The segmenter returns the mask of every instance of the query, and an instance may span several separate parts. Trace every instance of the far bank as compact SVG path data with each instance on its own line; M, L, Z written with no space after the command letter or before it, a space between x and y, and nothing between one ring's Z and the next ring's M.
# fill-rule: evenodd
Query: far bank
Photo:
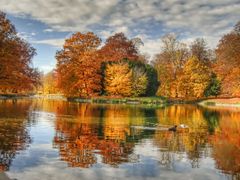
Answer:
M203 106L211 106L232 107L240 107L240 98L238 97L213 97L209 98L193 99L188 100L184 99L173 99L165 97L156 97L158 96L150 97L108 97L104 96L96 97L85 98L77 97L66 97L60 94L37 95L32 94L0 94L0 99L4 100L13 99L20 99L25 98L30 99L34 98L42 99L63 100L71 102L86 103L108 104L130 104L135 105L139 104L144 105L153 105L162 106L166 105L183 104L195 104Z

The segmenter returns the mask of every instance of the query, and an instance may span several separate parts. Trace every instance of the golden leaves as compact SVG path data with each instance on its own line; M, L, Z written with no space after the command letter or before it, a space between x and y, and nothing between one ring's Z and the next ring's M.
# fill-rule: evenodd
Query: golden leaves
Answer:
M106 91L108 95L123 96L131 96L131 82L132 70L130 70L128 63L125 63L121 62L119 63L109 64L106 66L105 75L105 83L104 81L105 91Z

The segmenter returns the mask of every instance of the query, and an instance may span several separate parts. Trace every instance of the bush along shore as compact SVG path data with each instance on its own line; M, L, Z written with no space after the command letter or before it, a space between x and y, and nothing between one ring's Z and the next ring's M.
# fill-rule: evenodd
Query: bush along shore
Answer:
M240 107L240 98L238 97L213 97L197 99L182 99L162 97L156 97L158 96L150 97L105 97L103 96L87 98L75 97L66 97L62 95L58 94L39 95L27 94L0 94L0 100L16 99L31 98L35 99L35 98L39 99L62 100L71 102L84 103L106 104L118 104L139 105L161 106L171 105L184 104L194 104L204 106L212 106L233 107Z
M115 98L103 97L95 97L93 98L67 98L68 101L78 102L85 103L91 103L108 104L137 104L154 105L166 105L168 104L168 100L166 98L162 97L138 97L134 98L134 97Z
M220 98L222 97L217 98L217 97L197 99L190 99L186 100L180 99L169 99L165 97L127 97L121 97L115 98L103 97L83 98L74 97L70 98L67 98L68 101L84 103L88 103L109 104L133 104L152 105L163 106L167 105L186 104L193 104L205 106L221 106L236 107L240 107L240 98Z
M31 95L21 94L0 94L0 100L3 99L16 99L27 98L31 97Z

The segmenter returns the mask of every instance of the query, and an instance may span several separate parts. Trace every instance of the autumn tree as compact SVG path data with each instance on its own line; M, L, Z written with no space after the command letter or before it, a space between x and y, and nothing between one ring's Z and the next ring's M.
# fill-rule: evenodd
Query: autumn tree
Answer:
M209 69L205 64L195 57L194 56L190 58L189 58L184 66L183 73L181 77L180 75L179 81L180 83L178 87L178 90L180 97L189 98L199 98L204 96L205 89L207 88L210 83L211 75L211 73Z
M101 75L101 61L98 56L98 52L97 48L100 46L101 40L94 33L90 32L84 34L79 32L73 34L70 38L65 40L65 45L64 43L63 49L56 54L57 61L57 65L58 83L59 87L63 92L67 96L74 96L87 97L97 95L100 93L102 88L101 83L102 76Z
M226 96L240 96L240 75L239 77L240 71L240 23L237 23L233 31L223 36L221 40L220 40L216 50L217 59L216 64L214 69L222 84L221 93Z
M214 52L209 48L208 47L206 41L202 38L198 38L194 40L190 46L190 52L191 56L195 56L196 57L200 60L206 62L204 63L209 63L209 61L214 60L215 56Z
M119 62L115 63L109 63L106 65L104 81L105 93L106 91L107 95L114 96L120 96L127 97L131 96L132 92L132 70L129 68L129 64L126 62Z
M104 61L121 61L122 59L126 59L133 60L133 61L138 59L138 53L136 45L137 42L138 44L138 41L132 41L128 39L127 38L123 33L116 33L116 34L110 37L106 40L105 44L101 49L100 51L101 57Z
M140 53L138 57L138 62L140 62L144 64L151 64L150 55L146 53L141 53L143 54Z
M135 66L134 68L133 66L132 73L132 96L137 97L143 95L147 94L146 93L147 88L148 84L148 79L146 69L145 71L144 67L139 66Z
M158 72L158 80L160 81L160 85L158 91L158 95L173 97L177 97L178 95L176 89L177 89L176 84L176 80L179 73L181 73L183 67L186 60L188 56L188 51L186 45L177 40L177 37L173 34L167 34L169 35L165 35L162 39L162 43L163 45L161 53L156 56L154 62L154 66Z
M160 84L157 94L163 96L174 98L198 98L206 96L215 96L219 94L219 90L221 84L219 80L211 69L215 61L215 55L212 50L208 48L207 44L204 39L197 38L190 46L188 50L186 45L177 40L176 36L172 34L163 37L162 40L163 47L161 53L156 56L153 64L156 69L158 73L158 77Z
M175 34L166 34L162 39L163 46L162 49L162 54L165 60L169 62L168 63L172 65L174 76L176 76L178 70L182 68L188 55L188 51L186 45L178 40Z
M58 93L57 82L57 75L55 71L54 70L44 75L42 79L43 93L46 94L54 94Z
M40 75L37 69L32 67L32 59L36 53L34 48L27 42L19 37L18 36L14 26L6 17L5 13L0 12L0 90L4 92L15 92L32 90L40 83Z
M157 93L157 95L161 96L165 96L169 97L172 96L171 91L172 83L174 82L175 78L174 79L173 69L172 65L165 60L162 54L158 55L157 56L154 63L154 67L157 71L158 75L158 79L160 83Z

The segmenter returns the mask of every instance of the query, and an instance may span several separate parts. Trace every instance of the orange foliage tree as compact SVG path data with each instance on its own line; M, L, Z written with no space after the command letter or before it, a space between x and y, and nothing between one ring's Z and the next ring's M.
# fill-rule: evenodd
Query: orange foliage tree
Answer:
M132 71L129 67L129 64L126 62L120 62L116 63L108 64L106 66L104 82L105 92L106 90L107 95L116 96L131 96L132 84L131 80L132 76Z
M19 37L18 36L14 26L6 17L5 13L0 12L0 47L1 51L0 52L0 90L4 92L12 92L16 93L20 91L32 90L39 84L40 80L40 75L37 69L35 69L31 66L33 57L36 53L34 48L27 42Z
M231 32L223 36L218 45L216 50L217 58L215 69L216 73L222 82L222 94L226 96L240 96L240 75L239 77L240 71L240 21L235 27L235 29Z
M63 92L67 96L74 96L87 97L97 95L101 92L101 77L102 79L101 72L101 61L98 57L98 51L97 49L102 41L96 35L90 32L83 34L79 32L74 34L70 38L65 40L65 45L64 43L63 49L56 54L57 61L57 65L58 83L59 87Z
M206 96L218 95L220 86L220 83L211 69L212 65L214 61L214 55L212 50L208 48L206 42L202 39L196 39L190 46L188 51L186 45L178 41L174 35L170 34L163 37L162 40L163 45L162 52L156 56L154 63L153 63L158 73L158 80L160 81L160 85L158 89L157 95L170 97L173 98L192 98L190 99L200 98Z
M134 42L128 39L127 38L123 33L116 33L116 34L112 36L107 39L105 44L101 49L100 51L101 57L104 61L122 61L120 60L127 58L125 59L133 60L133 61L138 59L138 52Z

